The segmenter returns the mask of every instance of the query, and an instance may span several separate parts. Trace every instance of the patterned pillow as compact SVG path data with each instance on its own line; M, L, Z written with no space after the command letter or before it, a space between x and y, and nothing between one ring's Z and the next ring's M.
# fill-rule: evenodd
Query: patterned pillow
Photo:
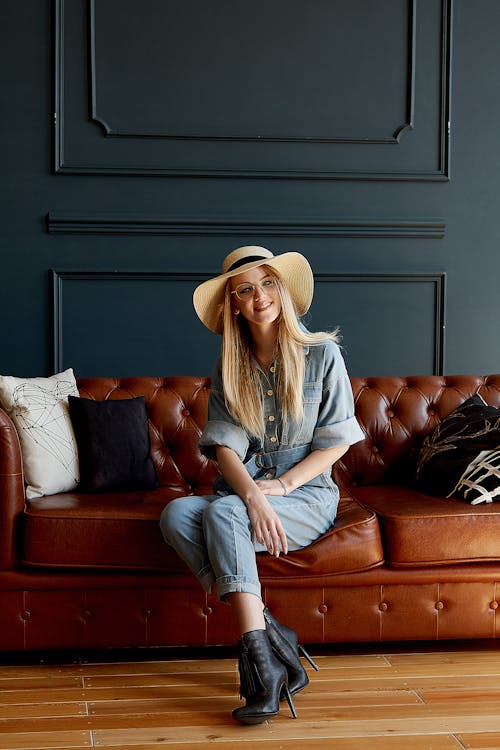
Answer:
M45 378L21 378L9 376L0 376L0 404L15 424L19 437L21 446L26 487L26 497L30 499L74 489L79 481L79 472L77 447L68 409L68 395L78 396L78 390L72 368L51 377Z
M491 503L500 496L500 450L494 450L492 451L483 451L474 459L460 478L458 484L451 494L455 497L459 497L475 505L482 503Z
M457 491L459 481L482 452L489 452L500 448L500 409L487 405L480 396L475 395L464 402L441 422L429 436L425 439L419 456L417 468L417 486L423 491L429 494L450 497Z

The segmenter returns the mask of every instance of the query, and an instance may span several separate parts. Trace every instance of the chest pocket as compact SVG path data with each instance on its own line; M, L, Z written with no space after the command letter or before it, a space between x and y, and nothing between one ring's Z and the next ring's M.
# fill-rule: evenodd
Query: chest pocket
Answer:
M304 404L317 403L321 403L322 391L322 385L319 383L305 383L303 387L303 400Z
M303 397L304 413L301 426L297 436L294 441L294 444L303 444L311 442L315 426L317 422L319 409L322 399L322 387L321 383L316 383L310 382L303 385Z

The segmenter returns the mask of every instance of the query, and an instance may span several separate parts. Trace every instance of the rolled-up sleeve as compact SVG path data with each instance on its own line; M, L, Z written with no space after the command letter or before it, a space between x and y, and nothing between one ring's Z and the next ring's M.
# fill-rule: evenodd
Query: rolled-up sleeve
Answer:
M355 416L354 402L351 385L339 347L333 342L328 342L324 349L324 371L323 376L322 399L311 445L311 450L324 449L342 445L351 445L364 439L365 435L361 429Z
M199 441L199 446L202 454L212 459L216 459L215 446L225 446L234 450L241 460L244 460L248 450L249 442L246 432L233 418L229 412L225 403L222 384L220 359L212 375L211 388L208 405L208 420Z

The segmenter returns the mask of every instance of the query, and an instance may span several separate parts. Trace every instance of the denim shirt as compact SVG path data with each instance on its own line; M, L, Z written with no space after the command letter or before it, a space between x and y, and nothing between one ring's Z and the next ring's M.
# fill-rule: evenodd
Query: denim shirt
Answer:
M215 458L215 446L222 445L231 448L241 459L252 477L269 479L280 476L314 450L353 444L365 438L354 414L354 404L352 390L340 349L334 341L328 341L314 346L304 346L305 362L305 375L303 389L304 416L300 422L292 420L282 424L280 404L277 395L278 364L273 364L266 373L258 368L262 386L265 432L262 440L248 435L244 429L230 414L225 403L221 375L221 359L217 364L212 379L208 408L208 420L199 441L200 449L208 458ZM329 470L306 483L312 486L334 486Z

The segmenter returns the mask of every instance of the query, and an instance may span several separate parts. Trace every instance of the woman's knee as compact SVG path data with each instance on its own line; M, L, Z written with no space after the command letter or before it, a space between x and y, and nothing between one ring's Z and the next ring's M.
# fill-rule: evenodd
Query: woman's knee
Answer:
M235 495L229 495L224 497L219 498L211 503L204 512L203 517L203 527L207 530L220 530L226 525L230 526L237 522L241 522L245 525L249 524L249 520L247 510L245 505L239 496Z
M171 500L164 508L161 514L159 523L161 531L166 541L169 541L172 535L178 534L181 529L187 524L191 524L195 515L199 512L191 501L196 498L188 496Z

